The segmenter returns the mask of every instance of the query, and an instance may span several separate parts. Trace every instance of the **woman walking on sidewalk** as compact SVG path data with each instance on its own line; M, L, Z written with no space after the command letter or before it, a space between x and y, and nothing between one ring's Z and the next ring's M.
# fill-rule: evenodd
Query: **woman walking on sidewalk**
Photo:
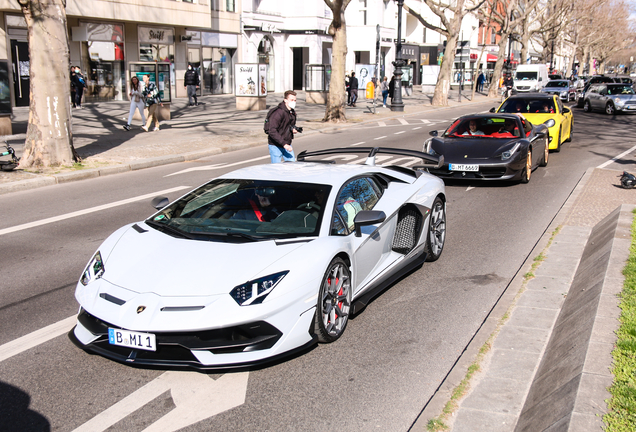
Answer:
M150 82L149 75L145 74L143 77L144 83L144 89L142 93L145 98L145 102L148 109L148 118L145 125L141 128L148 133L149 128L153 121L155 125L154 131L159 131L159 121L157 113L158 108L157 104L163 107L163 105L159 91L154 83Z
M130 107L130 111L127 124L124 127L125 130L130 131L131 127L130 127L132 119L136 110L138 109L140 113L142 120L142 125L145 125L146 121L144 110L144 103L142 95L142 91L139 80L136 76L132 76L130 84L130 88L131 90L129 94L131 100Z

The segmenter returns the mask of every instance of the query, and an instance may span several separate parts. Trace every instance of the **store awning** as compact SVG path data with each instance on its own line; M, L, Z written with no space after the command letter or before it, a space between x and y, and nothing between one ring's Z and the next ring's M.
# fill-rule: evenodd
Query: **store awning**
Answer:
M496 62L498 58L498 56L491 54L487 54L487 58L486 61L489 62Z

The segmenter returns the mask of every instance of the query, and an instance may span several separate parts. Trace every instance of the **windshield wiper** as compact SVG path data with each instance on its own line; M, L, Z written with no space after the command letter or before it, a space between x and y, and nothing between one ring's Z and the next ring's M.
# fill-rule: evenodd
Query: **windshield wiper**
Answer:
M198 231L191 234L194 235L199 235L213 237L238 237L246 239L254 242L264 240L267 238L265 237L254 236L239 232L208 232Z
M150 226L160 231L164 232L168 232L184 238L191 239L195 239L192 235L177 228L151 220L146 220L145 223Z

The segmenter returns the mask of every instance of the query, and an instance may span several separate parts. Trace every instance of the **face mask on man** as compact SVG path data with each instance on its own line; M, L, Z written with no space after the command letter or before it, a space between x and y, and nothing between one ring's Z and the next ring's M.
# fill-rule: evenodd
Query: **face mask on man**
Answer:
M296 101L291 101L293 102L288 102L288 105L290 109L295 109L296 105Z
M188 66L188 70L192 70L192 66Z

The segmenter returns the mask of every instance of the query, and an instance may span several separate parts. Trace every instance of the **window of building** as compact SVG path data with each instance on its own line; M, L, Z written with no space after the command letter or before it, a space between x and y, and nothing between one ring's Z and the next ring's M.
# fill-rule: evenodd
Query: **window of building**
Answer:
M227 94L232 92L231 80L231 76L233 69L232 56L229 49L209 47L202 47L202 64L203 86L203 94Z
M125 100L126 88L124 53L124 30L122 25L98 23L81 23L81 27L86 27L88 41L81 41L81 62L80 67L85 79L86 85L84 96L86 102L95 102L117 100Z
M219 11L220 9L220 0L210 0L211 10L214 11Z
M236 0L226 0L226 11L231 12L236 12L235 5Z
M493 29L491 29L490 42L490 44L496 44L496 31Z
M367 0L360 0L360 8L362 23L362 25L367 25Z

